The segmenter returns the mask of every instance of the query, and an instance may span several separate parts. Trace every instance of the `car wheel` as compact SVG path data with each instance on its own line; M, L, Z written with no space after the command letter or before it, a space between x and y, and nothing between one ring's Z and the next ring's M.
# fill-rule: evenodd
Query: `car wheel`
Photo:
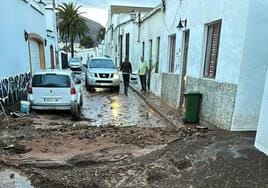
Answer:
M72 120L77 121L79 121L81 118L81 106L77 103L72 103L71 110Z

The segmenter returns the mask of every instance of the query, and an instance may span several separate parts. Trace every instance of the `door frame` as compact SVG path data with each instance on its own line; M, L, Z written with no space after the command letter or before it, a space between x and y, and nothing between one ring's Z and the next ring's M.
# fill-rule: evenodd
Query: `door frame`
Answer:
M183 35L182 38L183 39L182 42L183 50L182 63L181 80L180 97L180 102L179 107L182 108L184 104L184 95L186 83L187 69L188 58L189 52L189 48L190 34L190 30L188 29L186 30L184 30L182 34Z
M35 33L29 33L28 38L28 46L29 54L30 70L31 75L32 73L32 65L31 52L30 43L30 39L35 40L38 44L39 48L40 62L40 69L44 69L46 68L45 59L45 54L44 45L45 43L42 37L39 35Z

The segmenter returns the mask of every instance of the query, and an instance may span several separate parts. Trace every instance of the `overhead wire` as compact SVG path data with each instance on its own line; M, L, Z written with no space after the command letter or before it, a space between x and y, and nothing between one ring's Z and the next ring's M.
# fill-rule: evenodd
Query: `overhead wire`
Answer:
M164 15L164 13L162 13L162 16L165 28L166 31L170 32L174 26L176 20L179 10L180 7L180 3L178 3L178 6L176 10L175 16L173 20L172 25L168 28Z

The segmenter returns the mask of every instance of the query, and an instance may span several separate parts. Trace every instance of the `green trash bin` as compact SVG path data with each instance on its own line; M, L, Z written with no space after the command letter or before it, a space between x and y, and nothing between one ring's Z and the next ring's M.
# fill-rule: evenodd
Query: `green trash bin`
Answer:
M199 116L201 104L202 96L202 94L197 92L187 92L189 93L184 93L185 100L184 109L184 117L183 119L184 123L199 123Z

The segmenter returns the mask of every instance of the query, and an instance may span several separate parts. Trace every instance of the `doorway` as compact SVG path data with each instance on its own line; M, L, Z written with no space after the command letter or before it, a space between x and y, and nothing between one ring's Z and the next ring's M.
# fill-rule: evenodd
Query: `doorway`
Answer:
M191 31L187 30L183 32L183 56L182 71L181 82L180 99L180 108L182 108L184 103L184 96L186 83L187 69L188 54L189 44L190 32Z
M51 69L55 69L54 58L54 50L52 44L50 47L50 57L51 65Z
M119 38L119 47L120 45L119 50L120 48L119 53L119 60L120 66L121 66L123 59L122 60L123 56L122 58L123 52L123 35L120 35Z
M129 60L129 51L130 39L130 35L128 32L126 35L126 40L125 53L125 58L128 62Z
M151 40L153 39L149 40L149 60L148 73L149 71L148 76L148 83L147 81L148 85L148 90L150 90L151 77L152 69L152 50L153 40Z

